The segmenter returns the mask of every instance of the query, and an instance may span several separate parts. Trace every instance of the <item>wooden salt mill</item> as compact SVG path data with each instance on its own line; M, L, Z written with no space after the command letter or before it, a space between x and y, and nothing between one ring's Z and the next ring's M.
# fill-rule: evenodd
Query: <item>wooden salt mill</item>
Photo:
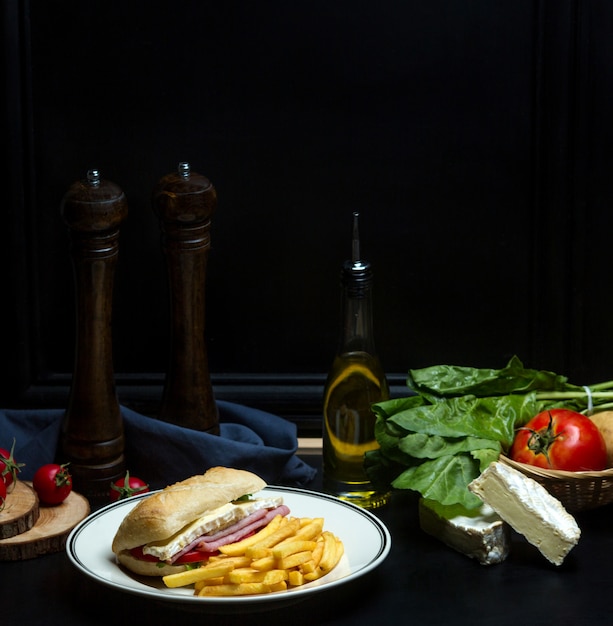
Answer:
M89 170L86 179L72 184L63 199L61 209L62 216L70 231L76 302L76 340L74 369L68 405L63 420L60 444L60 461L69 463L75 489L88 496L108 495L109 483L125 474L123 424L115 387L112 353L111 322L113 282L118 253L119 225L128 215L127 199L116 184L101 179L98 170Z
M216 208L217 198L215 189L207 178L190 170L190 164L181 162L177 172L162 177L154 189L153 198L154 210L159 218L169 281L171 325L169 365L166 376L159 419L185 427L214 434L219 434L219 418L210 378L205 340L205 288L207 263L210 246L211 217Z

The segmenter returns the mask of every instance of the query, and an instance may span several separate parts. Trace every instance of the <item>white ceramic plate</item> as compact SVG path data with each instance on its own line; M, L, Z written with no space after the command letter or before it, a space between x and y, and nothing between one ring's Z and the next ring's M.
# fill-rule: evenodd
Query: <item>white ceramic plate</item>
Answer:
M205 609L242 610L249 606L260 605L269 608L276 603L286 603L300 601L315 593L330 589L358 578L380 565L389 553L391 546L391 538L388 530L382 522L370 512L325 494L304 490L269 486L264 491L282 495L293 516L302 517L324 517L324 530L330 530L343 541L345 553L340 563L330 573L318 580L290 590L255 596L205 598L194 596L193 588L168 589L159 578L139 577L128 572L117 564L110 545L122 520L138 501L152 494L145 494L113 503L92 514L75 527L68 537L66 548L69 559L81 572L98 582L117 590L166 602L178 602Z

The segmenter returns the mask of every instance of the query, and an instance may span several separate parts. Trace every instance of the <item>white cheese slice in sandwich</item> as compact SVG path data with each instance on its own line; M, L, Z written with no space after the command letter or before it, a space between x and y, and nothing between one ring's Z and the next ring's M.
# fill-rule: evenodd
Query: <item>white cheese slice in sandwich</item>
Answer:
M516 531L521 534L532 544L553 564L561 565L570 550L579 542L580 530L575 520L555 497L550 494L542 485L515 469L499 462L494 462L477 478L468 485L469 490L490 506Z
M459 505L446 506L434 501L421 498L419 504L419 515L420 525L423 531L436 538L457 551L486 565L496 564L505 560L510 551L510 527L496 514L492 508L485 504L475 510L469 510Z
M175 554L202 535L210 534L228 527L254 512L261 509L272 509L283 503L283 498L279 496L269 497L228 503L206 514L187 525L167 540L149 543L143 547L143 553L155 556L161 560L169 559Z

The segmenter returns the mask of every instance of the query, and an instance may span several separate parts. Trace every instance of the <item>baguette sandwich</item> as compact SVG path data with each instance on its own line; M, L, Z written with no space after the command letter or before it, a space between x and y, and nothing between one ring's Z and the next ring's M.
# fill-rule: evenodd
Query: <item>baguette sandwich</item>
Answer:
M264 527L278 514L287 515L289 510L280 496L250 497L261 491L267 484L252 472L216 466L204 473L174 484L141 500L123 519L112 542L112 549L119 563L136 574L148 576L161 576L182 571L205 561L223 545L234 543Z

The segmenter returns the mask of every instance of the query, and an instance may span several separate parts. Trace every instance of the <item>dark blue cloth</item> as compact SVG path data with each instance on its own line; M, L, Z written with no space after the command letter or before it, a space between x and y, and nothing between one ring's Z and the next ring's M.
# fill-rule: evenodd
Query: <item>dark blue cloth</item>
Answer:
M250 470L263 478L267 483L303 487L307 486L316 475L316 470L296 456L297 440L295 425L277 416L240 405L217 400L220 418L220 437L166 423L137 413L125 407L121 408L124 424L126 443L125 453L127 469L147 482L153 488L160 488L193 475L202 473L210 467L218 465ZM31 480L34 472L43 464L56 461L63 411L59 409L41 410L18 410L0 409L0 447L10 449L15 439L15 459L25 464L20 475L23 480Z

